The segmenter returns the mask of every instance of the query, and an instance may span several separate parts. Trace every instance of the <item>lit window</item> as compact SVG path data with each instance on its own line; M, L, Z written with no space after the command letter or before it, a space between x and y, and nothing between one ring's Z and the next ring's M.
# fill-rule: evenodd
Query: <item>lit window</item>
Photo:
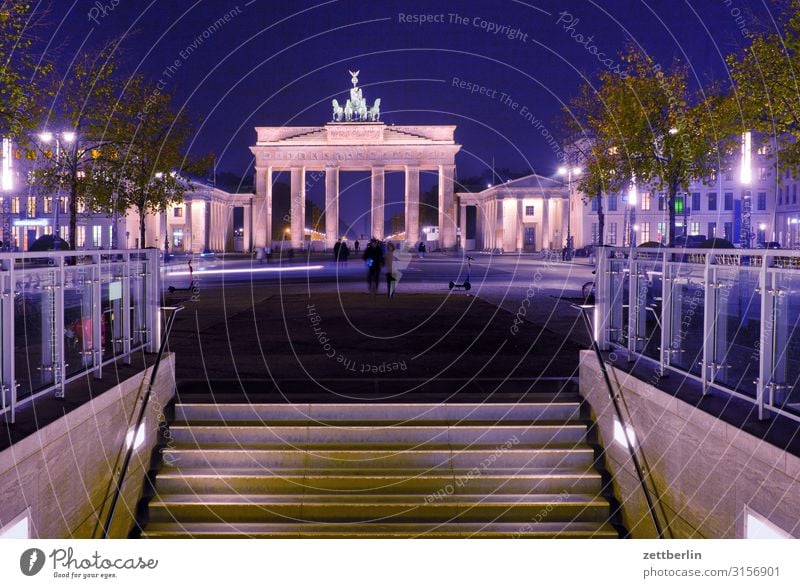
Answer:
M30 196L27 200L27 216L30 218L34 218L36 215L36 197Z
M765 167L760 167L759 170L759 179L762 180L766 180L767 178L767 168Z
M642 243L650 241L650 222L644 222L640 224L640 233L641 237L640 242Z
M608 242L609 245L616 245L617 239L617 223L609 223Z
M698 235L700 234L699 229L700 231L700 223L698 222L690 222L690 235Z
M14 214L19 214L19 209L20 201L19 203L20 198L15 197L11 199L11 213Z
M102 233L102 227L99 225L94 225L92 228L92 246L98 249L101 245Z
M52 197L45 197L43 203L43 212L46 214L50 214L53 212Z
M82 225L77 226L76 243L76 247L81 248L85 247L86 233L86 226Z
M641 194L641 210L646 211L651 210L651 195L648 191Z

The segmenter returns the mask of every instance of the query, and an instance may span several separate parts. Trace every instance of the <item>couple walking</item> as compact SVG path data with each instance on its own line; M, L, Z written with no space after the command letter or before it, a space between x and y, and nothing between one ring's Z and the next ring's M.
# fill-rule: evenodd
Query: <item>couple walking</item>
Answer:
M384 244L376 239L372 239L368 243L363 256L367 266L367 278L369 291L374 295L378 292L381 269L383 268L386 277L387 287L387 294L389 298L393 297L395 293L397 280L396 257L395 253L396 249L393 243Z

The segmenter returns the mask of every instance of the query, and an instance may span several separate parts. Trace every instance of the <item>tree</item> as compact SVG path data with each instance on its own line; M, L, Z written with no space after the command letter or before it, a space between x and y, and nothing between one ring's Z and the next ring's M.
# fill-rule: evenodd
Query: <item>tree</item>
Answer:
M561 126L570 140L570 148L566 163L571 166L580 165L583 171L576 179L576 187L589 200L596 200L598 219L598 245L602 246L604 241L605 216L603 206L603 193L615 192L623 187L624 174L617 173L622 161L619 156L619 146L615 141L614 126L605 106L610 86L607 81L597 90L587 82L580 87L579 94L570 101L564 112Z
M781 178L786 170L797 174L800 170L800 84L797 79L800 68L800 0L792 0L785 9L782 30L774 33L754 35L750 45L741 52L728 56L727 61L733 82L732 95L733 106L729 111L729 116L740 124L740 132L753 130L757 132L761 141L774 143L775 150L770 150L775 159L777 177Z
M184 193L195 189L192 177L203 177L212 163L212 157L191 157L186 153L195 128L191 118L184 109L178 109L173 105L171 96L162 92L156 84L148 82L141 76L133 76L127 83L115 106L114 125L126 139L120 154L122 165L109 167L108 174L114 179L115 195L113 202L104 202L106 207L123 213L133 207L139 214L140 243L144 246L146 234L146 214L165 212L170 204L182 202Z
M68 242L73 250L76 245L77 212L81 204L96 211L103 210L103 204L111 199L114 189L112 180L115 175L113 168L122 164L118 154L124 142L124 129L117 124L114 106L121 86L115 75L117 67L114 44L109 44L98 51L88 51L80 55L63 77L51 80L53 100L49 116L39 123L40 130L53 129L52 138L46 142L36 133L29 141L37 146L45 165L37 165L30 178L31 183L40 193L52 195L63 189L68 190L69 218ZM71 134L71 140L65 140L66 132ZM60 145L53 145L56 140Z
M715 87L709 92L694 93L689 89L687 68L676 62L667 71L638 49L630 48L619 59L627 65L623 76L606 70L600 76L597 90L587 85L573 102L573 130L580 131L588 146L576 149L584 159L587 172L578 183L585 193L599 195L604 191L621 191L632 182L666 191L668 216L668 241L671 246L675 238L676 203L678 192L688 190L691 182L698 178L707 177L718 168L719 150L731 138L717 109L721 99Z
M0 77L0 136L19 138L25 130L31 129L41 102L36 99L45 96L40 84L41 79L51 71L51 65L40 59L35 52L36 40L35 32L43 15L42 10L38 14L31 11L30 3L24 0L5 0L0 7Z

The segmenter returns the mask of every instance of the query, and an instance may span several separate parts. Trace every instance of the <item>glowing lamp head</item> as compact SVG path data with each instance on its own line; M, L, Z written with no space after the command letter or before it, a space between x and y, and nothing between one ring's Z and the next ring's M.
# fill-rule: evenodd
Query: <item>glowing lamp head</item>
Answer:
M39 134L39 136L40 140L45 143L49 143L53 140L53 136L51 132L43 132Z
M76 138L76 134L73 132L64 132L62 135L63 140L66 142L70 143L74 142Z
M764 231L766 230L766 224L764 223L760 223L759 226L759 230Z
M568 171L567 168L562 166L558 170L558 174L564 176L562 175L567 175Z

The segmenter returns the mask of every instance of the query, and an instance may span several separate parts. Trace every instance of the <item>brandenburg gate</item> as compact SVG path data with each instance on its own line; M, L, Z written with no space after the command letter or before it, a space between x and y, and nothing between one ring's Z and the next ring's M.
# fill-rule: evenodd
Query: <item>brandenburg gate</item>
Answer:
M395 126L380 122L380 99L369 109L358 85L358 72L351 72L353 87L344 108L333 99L333 121L321 127L256 127L257 143L250 148L255 157L255 197L253 205L254 247L263 248L271 245L273 218L272 195L273 173L289 171L291 179L290 230L292 247L301 247L304 240L305 222L305 174L309 171L325 171L325 220L326 246L331 248L339 237L339 173L343 171L371 171L371 237L384 239L384 176L387 171L403 171L405 175L405 242L414 246L420 239L419 214L419 178L421 170L435 170L438 174L438 190L439 247L452 250L456 245L456 213L454 195L455 156L461 146L454 142L455 125Z

